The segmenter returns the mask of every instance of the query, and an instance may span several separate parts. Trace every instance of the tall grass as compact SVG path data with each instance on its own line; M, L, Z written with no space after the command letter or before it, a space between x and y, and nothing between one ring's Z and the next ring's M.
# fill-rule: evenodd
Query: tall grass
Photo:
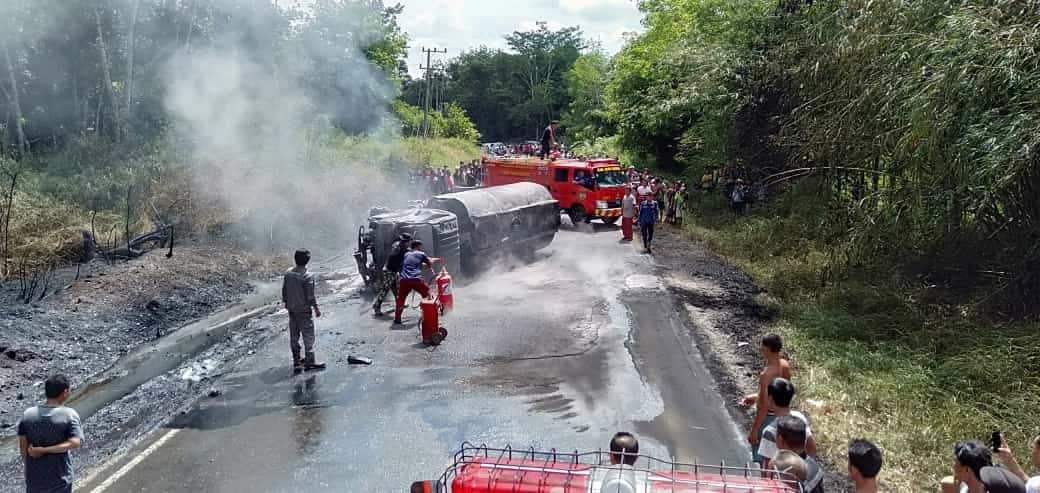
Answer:
M1029 439L1037 434L1036 409L1040 409L1040 324L1033 322L1004 323L970 316L970 309L945 302L932 285L875 276L833 275L832 249L816 215L820 211L806 204L797 189L787 198L739 219L726 212L714 197L702 197L690 230L751 274L755 280L781 300L783 313L779 327L791 350L800 397L797 404L809 412L824 453L834 464L843 464L846 444L853 438L866 438L878 443L885 453L884 483L891 491L934 491L941 476L949 474L952 444L966 439L985 440L993 430L1001 430L1024 461Z
M153 211L160 211L165 221L178 223L179 235L204 234L221 230L241 219L244 211L228 210L218 197L200 191L192 158L166 140L133 147L112 145L100 139L84 139L71 142L60 152L36 157L18 165L24 167L14 199L10 234L9 275L18 275L21 266L31 270L65 263L74 259L81 244L81 231L93 231L100 246L105 248L125 243L127 196L130 192L130 235L134 236L155 228ZM334 195L325 202L363 213L373 204L361 203L367 195L357 193L356 183L369 183L373 188L390 189L391 176L411 166L453 167L480 157L476 144L458 139L438 139L354 137L332 132L319 137L309 154L312 161L306 165L329 183L343 186L337 193L333 185L322 187L323 193ZM348 177L352 180L336 180L337 176Z

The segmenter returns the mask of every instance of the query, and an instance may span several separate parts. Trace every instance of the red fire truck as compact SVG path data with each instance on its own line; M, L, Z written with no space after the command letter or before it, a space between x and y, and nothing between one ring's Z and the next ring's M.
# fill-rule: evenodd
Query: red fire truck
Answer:
M497 157L487 156L482 160L486 168L485 186L495 186L527 181L540 184L548 188L553 198L558 201L561 209L567 212L573 222L589 222L594 219L599 219L608 224L614 224L621 216L621 202L625 192L627 177L618 161L611 159L592 159L588 160L562 159L545 160L535 157Z
M795 477L774 471L768 474L749 466L733 467L724 465L684 464L640 455L633 465L611 465L608 452L568 453L549 451L497 449L465 444L456 455L454 464L437 480L419 481L412 484L411 493L684 493L801 493L803 489Z

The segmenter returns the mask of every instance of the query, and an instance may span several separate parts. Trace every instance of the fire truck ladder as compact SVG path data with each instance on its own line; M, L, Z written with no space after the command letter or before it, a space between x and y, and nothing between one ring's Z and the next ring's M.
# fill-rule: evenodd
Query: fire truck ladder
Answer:
M518 490L532 474L537 474L537 484L539 488L546 486L550 474L566 475L564 490L577 478L590 478L594 469L617 471L619 479L623 472L635 472L646 475L647 479L658 487L667 486L669 492L682 491L736 493L774 493L783 489L797 493L804 493L801 484L790 474L774 470L763 477L763 471L749 464L742 466L727 466L724 461L718 465L703 464L697 461L685 463L672 459L666 460L639 454L633 466L610 465L610 452L600 451L563 453L556 450L538 451L533 446L519 452L507 444L503 449L463 442L452 463L437 480L437 492L450 493L452 482L465 467L473 465L494 471L508 471L519 475L514 484L514 492ZM489 473L487 487L490 492L497 477ZM570 467L562 468L553 466L582 466L590 466L584 469ZM522 466L513 461L526 461Z

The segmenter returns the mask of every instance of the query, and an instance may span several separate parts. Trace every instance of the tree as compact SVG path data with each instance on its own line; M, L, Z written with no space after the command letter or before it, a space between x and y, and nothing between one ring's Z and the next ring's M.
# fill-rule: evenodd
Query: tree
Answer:
M562 121L575 142L585 142L592 146L599 137L614 134L606 107L605 95L609 69L609 62L602 50L596 49L579 57L565 77L569 103Z
M536 135L541 127L548 121L559 116L566 104L566 88L562 77L573 65L586 45L579 27L567 27L554 31L549 29L546 22L538 22L538 28L532 31L516 31L505 37L508 44L518 55L523 64L512 73L529 97L523 106L526 114L526 128L530 129L530 135Z

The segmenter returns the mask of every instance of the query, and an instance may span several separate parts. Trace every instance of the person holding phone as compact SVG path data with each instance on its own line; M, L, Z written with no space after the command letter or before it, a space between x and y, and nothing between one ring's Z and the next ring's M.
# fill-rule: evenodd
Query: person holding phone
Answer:
M1016 476L1026 483L1026 493L1040 493L1040 474L1030 477L1026 472L1019 464L1000 432L994 432L991 440L994 452L1007 469ZM1031 451L1031 462L1035 471L1040 471L1040 434L1032 439L1030 443Z

